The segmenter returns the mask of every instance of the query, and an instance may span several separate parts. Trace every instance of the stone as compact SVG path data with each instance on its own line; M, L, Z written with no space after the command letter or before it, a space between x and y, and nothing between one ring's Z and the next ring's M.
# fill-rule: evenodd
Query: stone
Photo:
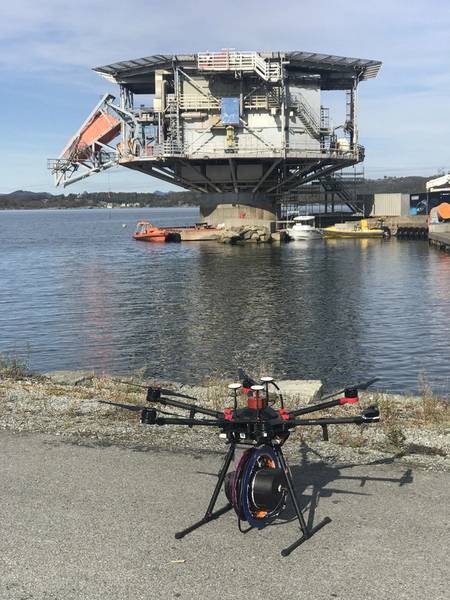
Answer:
M57 370L44 373L44 376L52 381L57 384L70 385L80 385L85 383L93 379L95 375L93 371L82 371Z
M292 408L307 404L311 404L320 400L322 394L323 386L322 382L319 380L282 380L276 382L280 388L287 407Z

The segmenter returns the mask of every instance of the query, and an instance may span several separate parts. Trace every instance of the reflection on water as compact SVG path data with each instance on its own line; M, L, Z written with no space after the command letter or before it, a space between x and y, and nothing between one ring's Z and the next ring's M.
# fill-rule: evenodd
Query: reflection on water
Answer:
M450 256L429 248L426 242L367 240L300 241L285 245L235 247L213 243L157 244L137 243L130 238L138 218L148 218L157 224L193 223L198 218L196 209L154 209L144 210L9 211L0 213L2 258L0 269L0 351L22 351L30 345L32 366L37 369L88 368L117 373L146 366L149 373L175 380L197 380L214 370L233 376L238 365L292 378L320 378L333 385L366 376L381 375L381 388L401 391L416 389L419 374L423 372L438 391L449 391L450 337Z

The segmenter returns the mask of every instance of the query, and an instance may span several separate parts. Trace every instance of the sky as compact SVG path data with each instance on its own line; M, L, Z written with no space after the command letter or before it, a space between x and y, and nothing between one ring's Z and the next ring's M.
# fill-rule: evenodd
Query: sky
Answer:
M92 67L159 53L177 53L234 48L240 50L297 50L381 60L383 65L377 78L359 85L359 115L360 141L366 148L365 173L367 177L414 175L431 175L450 168L450 2L446 0L372 0L285 0L281 2L262 0L229 0L225 2L164 0L79 0L72 2L53 0L17 0L0 4L0 194L20 189L58 193L47 169L47 159L56 157L104 93L118 91L114 86L92 71ZM171 187L156 179L119 167L67 187L65 192L100 191L144 191L167 190Z

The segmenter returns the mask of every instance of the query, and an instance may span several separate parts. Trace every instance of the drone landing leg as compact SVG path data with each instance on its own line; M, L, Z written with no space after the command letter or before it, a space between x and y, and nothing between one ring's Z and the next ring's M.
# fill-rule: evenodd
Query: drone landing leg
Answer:
M180 539L192 531L217 518L232 508L232 504L229 503L219 510L213 512L213 510L230 465L234 455L235 445L231 444L229 449L226 455L224 463L218 475L218 480L204 517L199 521L185 529L175 534L175 539Z
M290 497L303 534L304 535L288 547L281 551L282 556L287 556L294 550L313 535L324 526L332 520L327 517L324 519L314 527L310 529L307 525L298 504L298 501L296 496L291 474L281 449L281 447L277 447L275 450L277 454L284 473Z

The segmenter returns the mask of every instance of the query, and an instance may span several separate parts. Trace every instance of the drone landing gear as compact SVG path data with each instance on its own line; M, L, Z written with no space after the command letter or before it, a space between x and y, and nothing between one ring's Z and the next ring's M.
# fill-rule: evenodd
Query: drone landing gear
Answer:
M185 529L175 534L175 539L180 539L189 533L207 523L219 517L223 514L227 512L232 508L232 504L230 502L224 507L213 512L214 508L216 502L230 465L233 458L234 457L235 445L231 444L225 458L224 463L218 475L218 480L204 517L199 521Z
M307 525L300 509L295 491L291 474L281 449L281 447L275 447L275 451L277 455L283 470L286 483L293 507L300 525L303 536L288 547L281 551L281 556L287 556L294 550L318 531L324 526L332 520L328 516L326 518L314 527L310 528Z
M291 474L283 454L280 446L272 446L273 450L278 458L283 474L288 493L290 498L297 518L303 535L291 545L281 551L282 556L287 556L294 550L313 535L325 525L332 520L327 518L313 528L309 528L300 509L296 495ZM204 517L200 520L187 528L175 534L175 539L180 539L189 533L228 512L233 506L231 502L220 509L214 511L215 505L235 452L235 444L231 444L225 457L224 463L218 475L218 480Z

